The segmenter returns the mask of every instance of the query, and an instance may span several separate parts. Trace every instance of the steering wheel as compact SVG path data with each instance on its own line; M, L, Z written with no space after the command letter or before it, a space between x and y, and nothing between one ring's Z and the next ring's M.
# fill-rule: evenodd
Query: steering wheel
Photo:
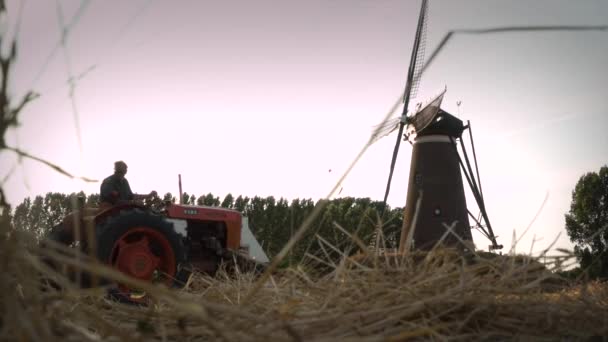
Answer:
M157 213L160 213L164 211L166 207L166 202L161 199L155 191L153 191L152 196L145 199L144 204L147 208Z

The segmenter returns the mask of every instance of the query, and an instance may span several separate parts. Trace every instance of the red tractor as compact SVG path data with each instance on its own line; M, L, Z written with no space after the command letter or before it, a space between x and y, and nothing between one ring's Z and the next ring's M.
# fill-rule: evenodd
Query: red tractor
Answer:
M68 215L61 224L53 228L48 238L66 245L77 245L85 252L96 257L100 261L109 265L134 278L154 282L162 282L169 286L185 286L193 270L213 275L223 262L243 268L258 270L268 262L268 258L248 227L248 220L239 211L216 207L175 204L156 198L146 204L131 202L107 208L82 208ZM119 285L118 289L124 296L132 296L135 292L125 286ZM83 286L91 286L89 277L85 276L79 280Z

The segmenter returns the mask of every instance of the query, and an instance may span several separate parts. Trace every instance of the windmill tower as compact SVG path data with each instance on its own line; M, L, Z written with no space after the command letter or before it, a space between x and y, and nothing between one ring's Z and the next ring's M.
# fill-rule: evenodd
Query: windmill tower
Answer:
M407 120L406 136L410 137L415 136L412 143L413 147L411 158L407 197L400 241L400 251L411 248L422 249L430 249L440 240L445 246L471 248L462 244L461 240L473 244L460 167L460 160L457 149L456 142L462 135L465 128L463 121L439 108L444 95L445 90ZM450 228L452 232L446 232Z

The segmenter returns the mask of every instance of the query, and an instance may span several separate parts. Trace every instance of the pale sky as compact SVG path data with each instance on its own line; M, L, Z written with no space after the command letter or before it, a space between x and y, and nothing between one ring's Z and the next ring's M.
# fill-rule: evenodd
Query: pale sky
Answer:
M58 14L57 1L25 1L19 35L19 59L10 85L15 98L32 88L42 95L21 114L21 126L8 134L8 142L77 174L100 180L111 174L114 160L125 160L129 166L128 178L135 193L178 191L177 176L181 172L185 192L201 195L205 193L318 199L326 196L403 90L419 8L419 1L95 1L85 2L84 10L67 37L65 49L59 45L59 21L69 23L82 2L60 0L62 16ZM564 228L564 214L568 211L573 187L582 174L608 164L608 82L608 31L512 33L479 36L455 35L422 77L419 97L411 102L423 101L448 85L442 108L472 123L487 210L499 240L508 250L514 230L519 236L531 221L548 193L546 206L516 249L528 253L535 235L534 252L547 247L561 232L556 247L572 248ZM449 30L523 25L608 25L608 1L434 1L430 1L427 49L429 53ZM27 197L50 192L98 192L99 185L71 180L38 163L25 160L4 186L9 202L15 205ZM392 134L371 147L343 184L342 195L382 200L396 135ZM411 147L406 142L401 148L389 198L390 206L405 206ZM90 70L76 84L73 96L82 138L81 154L67 79ZM0 154L0 178L5 176L18 159L8 151ZM8 0L9 27L14 27L21 0ZM475 233L476 246L483 249L490 243ZM467 197L472 212L478 213L471 195ZM460 113L455 102L462 101Z

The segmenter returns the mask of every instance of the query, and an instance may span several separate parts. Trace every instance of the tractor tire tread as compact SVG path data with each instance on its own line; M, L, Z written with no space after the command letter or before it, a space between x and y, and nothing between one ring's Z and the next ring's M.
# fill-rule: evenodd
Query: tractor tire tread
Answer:
M161 232L167 239L172 246L176 262L176 270L175 279L173 283L174 288L183 286L183 282L179 278L181 269L187 264L187 253L182 238L174 229L172 224L165 220L163 216L139 209L131 209L129 210L123 210L116 214L108 218L96 226L97 256L100 261L106 263L111 256L112 251L115 241L131 228L141 226L145 226L153 228Z

